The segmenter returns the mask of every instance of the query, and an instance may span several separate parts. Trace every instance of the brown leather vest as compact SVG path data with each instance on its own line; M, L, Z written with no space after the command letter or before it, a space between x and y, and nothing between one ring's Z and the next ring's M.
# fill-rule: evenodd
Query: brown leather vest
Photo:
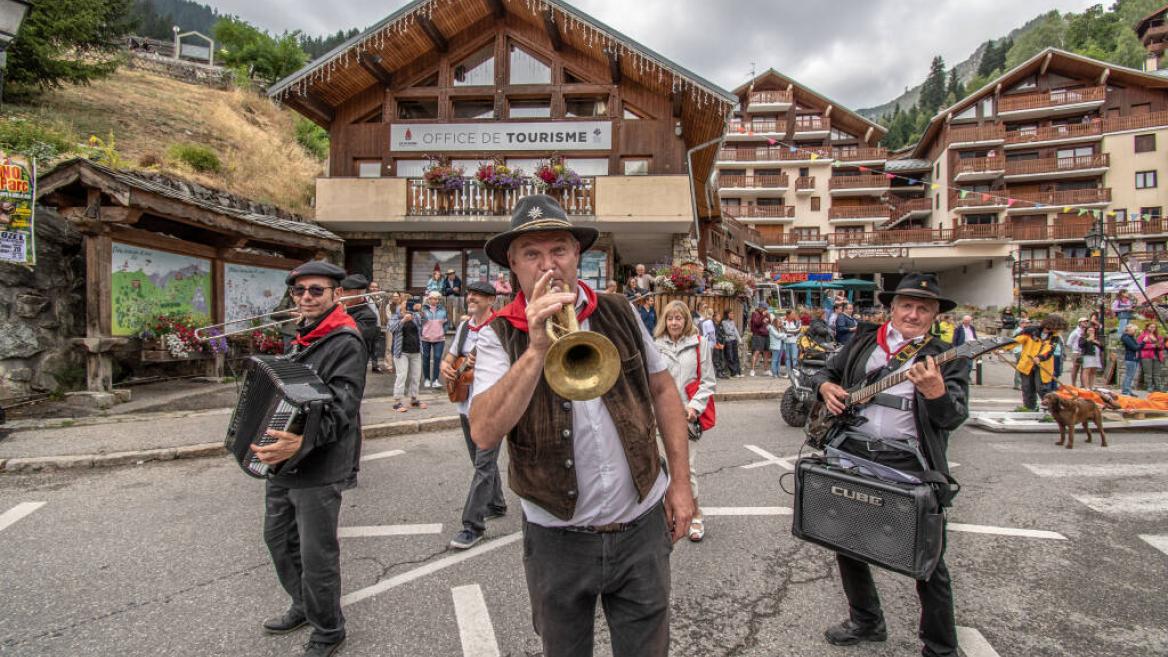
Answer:
M590 329L611 339L621 357L621 369L616 384L601 398L617 429L639 499L643 500L655 483L661 466L640 323L627 299L623 295L598 294L598 307L589 318ZM575 512L578 489L574 465L572 411L571 402L556 395L542 376L526 411L508 435L509 469L509 486L516 494L538 505L562 520L569 520ZM528 334L514 328L507 320L500 318L490 322L513 364L528 346Z

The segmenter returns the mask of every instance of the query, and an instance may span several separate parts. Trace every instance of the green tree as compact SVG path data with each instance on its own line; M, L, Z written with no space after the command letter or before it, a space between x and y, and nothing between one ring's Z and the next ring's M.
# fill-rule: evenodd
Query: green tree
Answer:
M930 72L922 86L918 105L926 113L930 114L936 111L944 101L946 90L946 75L944 61L940 55L933 57L930 68Z
M237 68L246 68L250 78L272 83L296 71L307 62L307 54L300 48L300 32L286 32L276 38L235 17L219 19L214 28L214 37L220 49L219 60L226 66Z
M1032 28L1019 35L1007 52L1004 64L1004 69L1012 69L1048 47L1065 48L1065 40L1067 28L1067 22L1058 11L1051 11L1035 20Z
M32 6L8 52L7 77L10 93L19 96L71 84L84 84L113 73L120 62L119 50L123 39L134 27L129 0L38 0Z
M958 78L956 68L950 69L947 85L945 106L948 106L965 96L965 86ZM948 100L951 96L954 100Z

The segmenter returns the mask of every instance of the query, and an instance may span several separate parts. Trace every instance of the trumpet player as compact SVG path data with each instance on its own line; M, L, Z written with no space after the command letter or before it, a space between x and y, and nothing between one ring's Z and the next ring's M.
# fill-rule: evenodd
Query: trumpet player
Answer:
M685 413L677 389L651 339L626 299L618 295L598 294L576 278L580 256L598 239L595 228L572 225L557 200L542 194L519 199L508 230L491 238L484 247L488 258L515 274L521 291L479 332L470 418L470 436L479 449L493 449L506 437L510 457L509 486L520 498L524 514L524 565L535 627L547 657L582 657L593 654L595 601L602 600L615 657L666 656L669 645L670 553L689 525L695 508L689 482ZM556 394L544 374L545 358L554 342L547 329L548 323L563 324L572 309L582 331L597 332L615 344L618 362L599 363L615 370L615 384L592 399L573 402ZM655 438L659 425L669 469L664 469Z

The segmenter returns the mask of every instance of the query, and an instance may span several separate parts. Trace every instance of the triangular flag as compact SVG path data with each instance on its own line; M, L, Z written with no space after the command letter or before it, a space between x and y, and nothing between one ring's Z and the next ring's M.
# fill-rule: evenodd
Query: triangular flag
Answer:
M939 189L940 185L937 183L931 183L930 188L935 191Z
M817 160L819 157L819 155L815 153L811 153L810 158L813 161Z
M911 185L916 185L921 184L921 181L913 178L908 178L908 184Z
M1112 210L1114 211L1111 211L1107 212L1107 216L1112 217L1116 217L1117 215L1116 211Z
M1062 212L1065 214L1069 214L1072 210L1073 209L1069 206L1064 206Z
M1039 209L1047 207L1044 204L1035 202L1033 206L1035 209Z
M1101 210L1093 210L1092 212L1093 216L1097 219L1102 219L1103 213Z
M990 194L985 193L981 193L981 201L985 202L989 202L992 198Z
M1083 216L1087 214L1088 210L1084 208L1082 208L1078 210L1077 216Z
M869 170L869 168L864 166L858 166L858 170L861 172L868 172Z
M773 146L777 144L776 140L772 138L768 138L767 140L769 145Z
M1012 207L1017 201L1017 199L1009 198L1007 200L1007 207Z
M797 148L793 145L792 145L788 147L790 153L795 153L797 150Z
M969 191L965 190L959 190L959 198L964 199L969 195Z

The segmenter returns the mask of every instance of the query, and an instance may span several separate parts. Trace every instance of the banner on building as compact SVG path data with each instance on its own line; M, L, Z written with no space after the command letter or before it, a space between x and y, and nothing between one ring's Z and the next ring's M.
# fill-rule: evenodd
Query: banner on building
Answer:
M36 173L34 160L21 156L0 151L0 262L35 266L35 242L34 219Z
M511 152L516 151L567 151L612 150L612 123L608 121L588 121L584 122L522 122L403 124L391 124L391 152L427 152L472 151Z
M1098 294L1100 287L1099 273L1066 272L1060 271L1048 271L1048 290L1054 292L1063 292L1093 294ZM1104 292L1110 294L1116 293L1121 290L1125 290L1136 295L1141 287L1145 285L1145 275L1141 273L1131 274L1124 272L1105 273L1104 280Z

